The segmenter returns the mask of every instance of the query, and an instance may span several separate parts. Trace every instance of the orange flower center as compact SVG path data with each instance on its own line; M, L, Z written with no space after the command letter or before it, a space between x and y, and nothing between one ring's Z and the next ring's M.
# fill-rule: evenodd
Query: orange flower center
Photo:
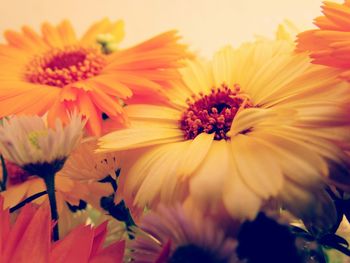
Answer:
M187 101L188 106L187 110L183 113L180 124L186 140L194 139L198 135L204 132L210 134L215 133L214 139L216 140L229 139L227 133L230 129L233 120L239 109L254 107L248 96L240 92L240 87L237 83L231 90L227 85L223 84L220 88L213 88L209 95L200 94L200 97L195 96Z
M29 82L40 84L60 87L98 75L105 65L106 63L104 55L97 49L77 46L68 46L62 49L52 49L40 56L36 56L27 66L25 70L25 77Z

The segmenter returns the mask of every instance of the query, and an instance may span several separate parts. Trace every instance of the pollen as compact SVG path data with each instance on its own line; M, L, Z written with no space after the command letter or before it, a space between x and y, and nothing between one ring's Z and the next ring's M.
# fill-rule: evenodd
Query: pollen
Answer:
M48 132L44 130L40 131L34 131L29 133L28 135L28 139L31 144L37 149L40 150L40 145L39 141L40 137L46 137L48 134Z
M41 55L34 57L26 67L24 75L27 80L33 83L53 86L58 87L63 87L72 83L90 78L99 74L106 64L105 57L98 49L78 46L66 46L68 47L52 49Z
M187 110L183 113L180 123L182 129L184 133L184 138L187 140L193 139L200 134L204 132L210 134L214 133L214 139L216 140L229 139L227 133L230 129L235 116L238 112L240 110L247 108L253 107L253 104L247 95L241 92L241 88L238 84L234 84L232 89L225 84L222 84L221 87L212 89L210 94L199 94L199 96L194 96L187 101L188 106Z

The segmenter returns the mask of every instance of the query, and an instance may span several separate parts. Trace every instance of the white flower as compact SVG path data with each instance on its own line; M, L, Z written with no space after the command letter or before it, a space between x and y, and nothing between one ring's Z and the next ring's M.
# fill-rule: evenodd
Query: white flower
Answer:
M62 168L64 161L79 142L82 136L85 123L78 114L73 114L70 119L69 123L65 126L57 119L55 129L47 127L43 119L38 116L14 116L8 119L4 119L2 125L0 125L0 151L6 160L13 162L24 168L35 165L48 166L55 164L60 166L58 170Z

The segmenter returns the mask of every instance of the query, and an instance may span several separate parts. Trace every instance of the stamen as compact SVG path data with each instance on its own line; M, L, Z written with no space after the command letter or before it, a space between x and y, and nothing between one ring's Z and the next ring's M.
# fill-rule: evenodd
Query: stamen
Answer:
M230 130L232 122L236 114L241 110L246 108L253 107L253 105L249 98L246 94L241 93L239 84L235 84L231 90L227 85L223 84L221 87L212 89L210 95L199 94L199 98L195 96L187 100L188 108L183 114L180 124L186 140L194 139L198 135L203 132L210 134L215 133L214 140L220 140L224 139L228 140L227 132Z
M27 66L25 70L25 78L32 83L55 86L60 87L98 75L105 65L106 61L104 56L98 49L81 47L79 46L68 46L61 49L53 49L40 56L35 57Z

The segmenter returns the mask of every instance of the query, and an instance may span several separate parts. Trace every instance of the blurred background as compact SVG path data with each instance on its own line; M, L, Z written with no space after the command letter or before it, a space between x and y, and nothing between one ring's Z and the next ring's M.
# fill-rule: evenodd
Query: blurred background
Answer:
M19 29L24 24L39 29L40 22L47 21L56 23L66 18L70 20L78 33L82 33L91 23L104 17L108 17L114 20L123 19L125 23L126 36L121 46L126 47L169 29L178 29L183 36L185 42L190 44L194 50L205 56L210 57L215 50L227 44L238 45L244 41L251 40L257 35L272 36L276 30L277 25L285 19L289 19L301 29L311 28L313 18L321 14L320 10L321 0L315 0L54 0L0 0L0 31L2 32L7 29ZM0 41L4 42L1 34ZM342 0L333 0L338 3Z

